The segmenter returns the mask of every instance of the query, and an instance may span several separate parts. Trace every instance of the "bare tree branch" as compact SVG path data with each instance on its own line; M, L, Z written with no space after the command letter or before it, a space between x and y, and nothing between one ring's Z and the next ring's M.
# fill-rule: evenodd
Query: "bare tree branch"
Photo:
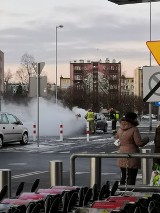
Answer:
M23 69L27 71L28 75L28 77L33 76L35 73L36 75L34 68L33 67L33 63L35 63L35 60L33 56L28 54L29 53L26 53L22 56L21 61L21 65Z
M18 83L24 84L28 84L29 82L28 73L23 71L25 70L21 67L16 71L16 79L20 82Z
M4 81L6 85L7 85L12 78L13 78L13 74L12 74L10 69L8 69L7 72L4 72Z

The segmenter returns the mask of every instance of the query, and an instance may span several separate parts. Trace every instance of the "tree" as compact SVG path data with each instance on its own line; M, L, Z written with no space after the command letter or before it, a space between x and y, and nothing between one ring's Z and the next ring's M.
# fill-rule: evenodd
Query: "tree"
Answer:
M12 74L10 69L8 69L7 72L4 72L4 81L6 85L7 86L9 82L13 77L13 74Z
M23 94L23 90L22 85L19 84L18 89L17 87L16 95L22 95Z
M29 80L28 73L24 71L25 70L21 67L20 66L16 72L16 79L20 82L18 83L24 84L28 84L29 82Z
M22 56L21 61L20 65L21 63L21 65L17 71L16 72L16 77L18 81L19 79L19 82L24 84L29 83L29 77L33 76L37 73L36 72L33 65L35 62L35 60L33 56L26 53Z
M22 56L21 60L21 64L22 68L24 68L27 72L29 77L35 74L36 74L35 69L34 71L33 63L35 63L35 60L33 56L26 53Z

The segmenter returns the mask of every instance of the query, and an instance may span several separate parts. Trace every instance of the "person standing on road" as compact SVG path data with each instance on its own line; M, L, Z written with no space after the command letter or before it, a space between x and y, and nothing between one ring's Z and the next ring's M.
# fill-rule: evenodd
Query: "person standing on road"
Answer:
M90 133L94 133L95 131L94 125L95 115L93 111L91 110L93 109L89 109L85 116L85 118L89 123L89 129Z
M120 126L118 130L116 135L116 139L119 139L120 143L119 149L119 153L129 153L127 154L134 153L139 153L140 151L139 147L143 147L145 145L149 142L149 138L147 137L146 137L142 139L139 131L137 127L139 123L138 124L137 118L137 114L133 112L127 112L120 120ZM139 168L140 170L141 162L140 158L118 158L117 163L117 164L120 168L121 172L121 177L120 184L123 185L127 184L128 185L135 185L138 171Z
M119 120L119 115L112 107L110 110L110 118L112 121L112 133L115 134L117 130L116 129L117 120Z

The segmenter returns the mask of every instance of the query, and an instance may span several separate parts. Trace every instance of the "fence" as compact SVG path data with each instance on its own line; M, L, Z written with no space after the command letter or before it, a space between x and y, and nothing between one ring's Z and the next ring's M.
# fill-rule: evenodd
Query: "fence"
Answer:
M101 181L100 179L101 175L101 159L104 158L135 158L146 159L160 158L160 154L148 153L144 153L144 151L141 153L133 153L129 154L129 153L124 154L118 153L108 153L104 154L90 153L82 153L72 154L70 158L70 184L71 186L75 185L75 159L78 158L88 158L95 159L95 165L93 168L91 167L91 181L92 185L94 181L92 181L95 177L99 177L99 179L97 178L96 180L98 185L100 185ZM144 178L143 176L142 180L148 181L146 178L148 175L152 166L150 162L150 165L145 162L142 161L143 165L142 166L142 175L146 177ZM148 184L147 182L143 182L143 184ZM95 168L96 166L96 170Z

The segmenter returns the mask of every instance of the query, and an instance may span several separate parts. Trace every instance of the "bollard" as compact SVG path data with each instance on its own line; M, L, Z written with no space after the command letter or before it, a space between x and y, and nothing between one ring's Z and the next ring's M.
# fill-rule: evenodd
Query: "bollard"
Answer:
M142 158L141 160L142 174L142 184L148 184L146 185L150 184L150 180L152 171L153 159L145 158L146 159ZM141 149L141 152L144 153L151 153L151 149Z
M89 141L89 137L90 133L89 128L89 122L87 120L86 126L86 130L87 142Z
M36 124L37 123L33 122L33 141L36 141Z
M63 141L63 125L61 121L60 124L60 141Z
M101 188L101 158L91 158L90 167L91 172L90 183L90 187L92 188L95 183L96 183L99 189Z
M50 161L50 180L51 186L62 185L63 175L63 166L62 161L55 160L57 161Z
M10 198L11 198L11 170L9 169L0 169L0 191L6 184L8 186L7 197Z

